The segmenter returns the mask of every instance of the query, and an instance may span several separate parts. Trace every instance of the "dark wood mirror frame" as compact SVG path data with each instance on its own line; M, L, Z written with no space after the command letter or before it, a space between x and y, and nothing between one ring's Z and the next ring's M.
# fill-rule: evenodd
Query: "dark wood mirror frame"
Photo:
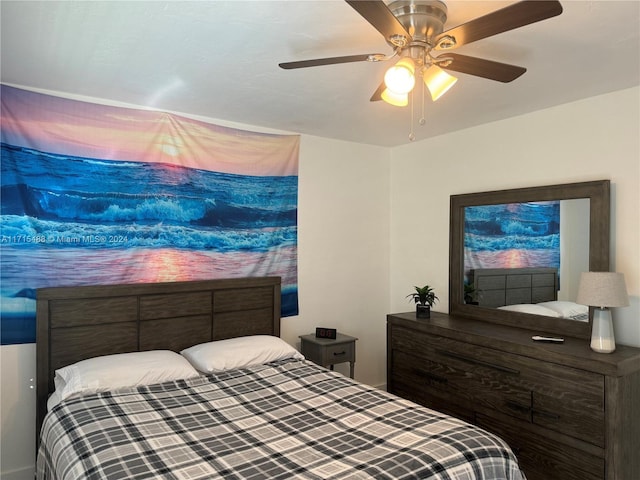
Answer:
M450 232L449 313L469 318L539 331L582 338L590 338L591 330L591 320L589 323L500 310L465 304L463 299L464 265L464 208L469 206L587 198L590 199L590 218L589 271L609 271L610 225L610 180L595 181L525 188L456 195L450 197Z

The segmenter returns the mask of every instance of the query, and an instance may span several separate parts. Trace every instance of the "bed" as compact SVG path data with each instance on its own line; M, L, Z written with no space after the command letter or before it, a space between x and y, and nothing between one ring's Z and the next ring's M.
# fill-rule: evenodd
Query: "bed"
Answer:
M520 304L533 304L557 300L558 284L558 276L556 268L488 268L471 270L476 297L480 306L491 307L495 308L507 305Z
M262 479L269 478L345 479L350 478L401 479L405 478L523 480L514 454L500 438L455 418L428 409L309 362L280 338L280 280L276 277L128 285L47 288L37 291L37 428L39 435L37 479L208 478ZM98 362L109 366L109 374L117 380L137 373L140 357L154 357L154 368L145 368L146 382L74 391L77 385L96 387L97 383L76 381L96 372ZM163 371L158 378L152 376L158 366Z

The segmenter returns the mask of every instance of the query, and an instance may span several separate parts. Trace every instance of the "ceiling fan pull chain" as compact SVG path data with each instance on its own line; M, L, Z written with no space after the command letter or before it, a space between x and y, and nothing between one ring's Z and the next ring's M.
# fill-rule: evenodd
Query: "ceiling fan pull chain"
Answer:
M421 92L422 102L421 100L422 108L422 112L421 117L419 120L419 125L424 126L426 122L425 115L425 84L421 75Z
M409 137L408 135L409 140L413 142L415 140L414 127L414 100L415 94L412 90L409 94L411 98L411 105L410 126L410 130Z

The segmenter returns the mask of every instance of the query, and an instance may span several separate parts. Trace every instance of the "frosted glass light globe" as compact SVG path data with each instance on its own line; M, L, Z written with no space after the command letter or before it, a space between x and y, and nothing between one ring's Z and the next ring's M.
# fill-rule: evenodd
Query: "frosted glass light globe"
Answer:
M393 66L389 68L385 74L384 81L388 89L397 94L406 94L414 88L415 84L415 78L414 74L415 68L413 62L409 57L401 60Z

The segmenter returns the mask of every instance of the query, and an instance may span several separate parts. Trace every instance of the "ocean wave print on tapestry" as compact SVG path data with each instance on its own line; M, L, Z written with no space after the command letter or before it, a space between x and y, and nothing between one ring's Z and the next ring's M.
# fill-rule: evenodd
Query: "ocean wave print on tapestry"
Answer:
M464 208L464 273L467 278L472 269L487 268L560 267L560 202L556 201L547 202L534 202L473 206Z
M2 344L35 342L35 289L48 286L154 282L278 275L282 277L282 316L297 315L297 176L299 137L256 133L222 127L159 112L119 108L74 101L2 86L2 145L0 276L0 323Z

